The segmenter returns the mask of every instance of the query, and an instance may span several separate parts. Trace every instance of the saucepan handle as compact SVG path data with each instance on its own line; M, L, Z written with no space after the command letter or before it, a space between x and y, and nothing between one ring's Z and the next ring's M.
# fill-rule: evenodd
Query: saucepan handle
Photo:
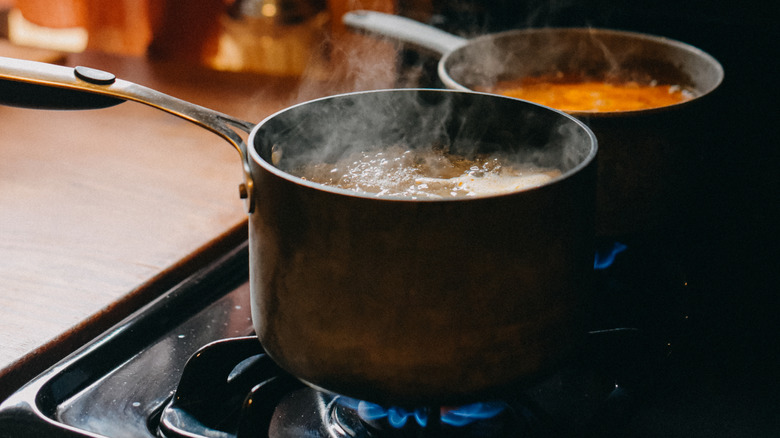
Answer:
M343 22L351 28L362 30L422 47L444 55L467 44L468 40L433 27L405 17L372 11L359 10L346 13L342 18Z
M241 187L241 197L245 199L247 210L251 213L254 209L252 193L253 182L248 162L247 145L235 129L249 134L255 125L228 115L168 95L144 86L117 78L111 73L86 67L69 67L32 61L0 57L0 104L39 109L89 109L109 107L127 101L135 101L164 111L196 124L217 134L234 146L241 156L244 173L244 181Z

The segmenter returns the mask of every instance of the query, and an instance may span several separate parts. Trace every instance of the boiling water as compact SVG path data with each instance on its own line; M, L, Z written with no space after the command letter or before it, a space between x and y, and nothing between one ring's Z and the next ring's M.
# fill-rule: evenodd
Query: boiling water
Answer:
M307 180L357 192L373 193L379 196L408 197L413 199L475 196L497 194L517 191L539 186L559 176L561 172L556 169L543 169L529 165L509 165L497 156L478 156L472 159L446 153L438 148L421 151L394 146L378 150L357 152L332 163L308 164L291 172Z

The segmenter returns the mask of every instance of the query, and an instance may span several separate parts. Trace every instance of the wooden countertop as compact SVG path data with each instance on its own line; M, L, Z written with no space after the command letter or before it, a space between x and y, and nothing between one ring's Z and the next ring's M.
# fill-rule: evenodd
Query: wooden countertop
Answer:
M237 188L242 178L239 156L228 143L202 128L141 104L125 103L112 108L86 111L43 111L0 106L0 321L0 399L165 290L176 283L220 246L246 237L246 215ZM355 89L354 84L321 81L303 86L297 80L218 72L149 61L141 58L123 58L81 53L61 60L66 65L85 65L113 72L120 77L252 122L298 101ZM364 82L363 89L377 86Z

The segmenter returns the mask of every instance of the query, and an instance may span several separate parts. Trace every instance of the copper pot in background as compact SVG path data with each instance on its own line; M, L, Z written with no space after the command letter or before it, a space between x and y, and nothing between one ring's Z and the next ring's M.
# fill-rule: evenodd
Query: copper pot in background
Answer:
M679 85L693 92L693 99L683 103L655 109L623 112L572 113L586 122L599 138L600 148L596 228L600 236L621 236L659 230L679 222L687 215L691 189L696 183L699 169L692 168L693 158L705 148L710 130L706 99L722 83L724 72L718 61L703 51L678 41L639 33L591 28L538 28L511 30L467 39L403 17L368 11L347 13L343 18L349 26L397 39L439 54L438 75L444 86L458 90L488 89L499 80L558 73L580 75L587 71L589 77L612 75L617 71L628 80L652 78L664 83Z

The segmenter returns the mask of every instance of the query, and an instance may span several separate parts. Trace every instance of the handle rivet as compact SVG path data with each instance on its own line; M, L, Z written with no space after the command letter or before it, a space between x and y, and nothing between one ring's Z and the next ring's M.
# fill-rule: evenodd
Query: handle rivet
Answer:
M74 70L75 75L80 79L93 84L100 85L109 85L115 82L116 78L114 74L100 70L82 66L77 66Z

